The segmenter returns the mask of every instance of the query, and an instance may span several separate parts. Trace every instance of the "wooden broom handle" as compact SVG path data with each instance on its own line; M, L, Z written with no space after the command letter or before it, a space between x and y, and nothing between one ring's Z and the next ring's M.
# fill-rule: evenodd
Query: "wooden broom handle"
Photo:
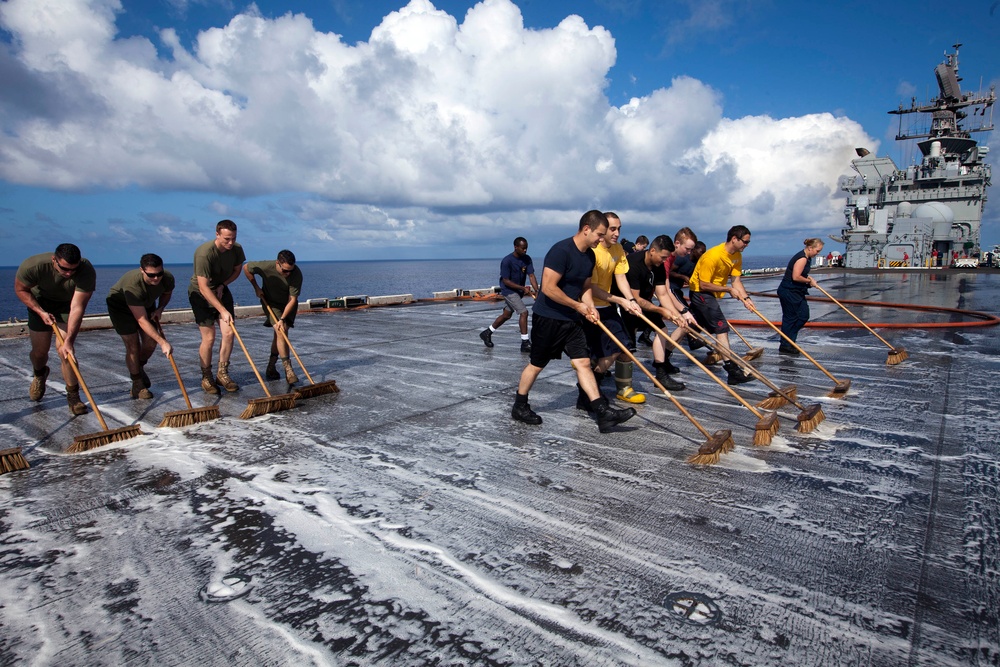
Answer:
M820 286L817 283L816 288L853 318L878 339L892 350L895 348L850 310Z
M679 402L650 372L621 342L617 337L608 330L604 323L599 320L596 323L605 334L618 345L622 352L628 356L630 360L640 368L650 379L683 414L705 437L711 439L712 435L682 406Z
M73 370L75 375L104 431L110 430L104 419L87 386L78 367L77 363L73 354L67 354L67 358ZM65 342L60 330L57 325L53 322L52 327L57 339L59 346L62 346Z
M785 340L809 360L822 372L830 379L836 383L841 382L810 355L793 341L769 320L758 311L754 306L750 306L750 310L755 314Z
M193 410L193 406L190 400L172 353L167 355L171 365L184 399L189 410ZM156 327L161 336L165 338L165 334L159 321L156 322Z
M283 328L280 332L282 337L292 353L295 357L310 384L315 384L313 380L296 352ZM267 310L273 320L277 322L278 320L270 306L265 300L261 299L261 302Z
M734 390L715 375L687 350L671 338L644 315L640 313L639 317L658 334L683 354L706 374L741 403L745 407L753 413L758 419L762 418L762 414L758 411Z
M234 324L235 317L229 324L235 336L258 380L264 392L269 399L271 395L264 381L256 367L245 345Z

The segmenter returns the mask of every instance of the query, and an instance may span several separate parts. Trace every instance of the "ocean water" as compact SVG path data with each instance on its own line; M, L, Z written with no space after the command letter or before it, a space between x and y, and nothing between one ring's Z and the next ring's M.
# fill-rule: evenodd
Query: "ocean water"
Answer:
M335 261L299 262L304 278L302 299L362 295L371 296L401 294L412 294L416 299L432 297L434 292L456 289L479 289L499 285L499 259L486 259ZM0 293L0 322L26 318L26 309L17 297L13 288L17 267L0 267L0 284L7 286ZM113 284L135 265L101 265L97 267L97 286L87 310L88 314L107 312L104 300ZM186 291L192 272L193 264L167 264L166 268L173 273L178 284L168 309L188 308ZM229 285L237 305L255 305L257 301L248 281L241 277ZM783 266L788 258L771 256L744 257L744 268L749 269ZM536 276L541 279L541 256L536 255Z

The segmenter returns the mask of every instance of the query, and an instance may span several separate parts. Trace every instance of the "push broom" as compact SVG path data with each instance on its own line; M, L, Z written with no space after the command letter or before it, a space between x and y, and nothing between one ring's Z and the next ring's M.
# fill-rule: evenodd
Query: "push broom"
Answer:
M184 410L166 412L158 427L183 427L220 418L219 406L210 406L198 408L193 407L172 354L172 352L168 357L183 397L188 407ZM161 336L163 335L162 327L157 323Z
M310 384L301 387L296 390L299 398L305 399L332 393L339 393L339 388L334 380L315 383L296 352L289 339L286 333L282 330L280 333L286 344L298 363ZM261 300L262 305L264 305L272 320L276 322L277 320L274 313L267 301Z
M751 306L751 311L770 327L818 368L822 372L836 384L828 395L831 398L843 398L848 391L851 385L851 379L839 380L820 364L810 355L806 352L794 341L793 341L776 326L755 308Z
M819 285L815 285L817 289L854 319L889 348L886 365L896 365L907 359L909 355L903 347L894 347L877 333L850 310Z
M753 414L757 417L758 421L754 428L754 437L753 442L754 446L768 446L779 427L777 413L773 411L763 415L699 361L688 351L671 338L644 315L638 315L649 327L686 356L691 361L697 366L709 377L717 383Z
M0 474L29 469L30 465L23 455L21 447L14 447L3 450L0 450Z
M254 363L232 320L229 324L233 331L266 396L261 398L249 399L247 408L240 414L240 419L249 419L266 414L296 408L296 394L294 393L272 396Z
M729 327L741 340L748 348L748 352L741 356L745 361L751 361L760 357L765 352L763 347L754 348L742 334L729 322Z
M780 391L773 391L763 400L758 403L757 407L766 410L774 410L783 406L789 402L785 397L790 397L793 399L797 397L797 387L793 384L789 384L781 387ZM722 347L717 340L695 324L691 332L692 336L701 341L705 344L712 347L713 353L721 360L724 356L720 351Z
M711 435L650 372L602 322L598 321L597 324L600 328L611 340L615 342L624 354L647 375L650 379L681 412L706 438L706 442L700 446L697 453L688 458L688 463L707 465L718 463L723 453L731 452L735 447L730 430L720 430Z
M773 393L758 406L763 408L765 404L774 408L789 402L801 411L796 418L797 424L796 429L801 433L809 433L825 420L825 415L820 405L816 404L806 407L799 403L793 395L776 385L757 369L737 355L719 346L715 349L748 372L771 389Z
M76 436L73 443L67 451L71 453L78 453L86 451L115 442L123 441L144 434L138 425L132 425L114 429L109 429L83 378L74 355L70 354L67 358L77 379L87 398L100 424L104 430L98 433ZM61 331L54 322L51 326L61 347L64 343Z

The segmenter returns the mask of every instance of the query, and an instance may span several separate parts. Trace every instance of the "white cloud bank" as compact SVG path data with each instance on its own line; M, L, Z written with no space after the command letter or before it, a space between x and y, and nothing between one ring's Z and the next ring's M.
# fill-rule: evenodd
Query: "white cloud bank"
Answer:
M519 8L508 0L484 0L469 10L461 23L426 0L415 0L385 17L366 42L348 46L335 34L318 32L304 14L263 19L253 6L224 27L202 31L189 52L171 29L162 30L157 45L142 37L116 38L117 0L7 0L0 5L0 26L14 37L9 45L0 44L0 72L9 83L0 93L0 177L8 182L64 190L112 189L130 186L155 191L195 191L241 196L302 192L292 218L308 228L314 241L391 242L404 234L420 243L442 232L471 235L502 226L513 212L531 212L536 224L574 224L584 209L609 208L630 214L630 221L662 224L668 234L681 224L714 231L742 222L755 231L837 228L842 201L834 186L849 164L855 146L876 144L856 122L828 114L782 119L766 117L724 118L720 95L705 83L680 75L666 87L616 108L605 96L606 79L617 58L613 34L571 15L550 30L525 29Z

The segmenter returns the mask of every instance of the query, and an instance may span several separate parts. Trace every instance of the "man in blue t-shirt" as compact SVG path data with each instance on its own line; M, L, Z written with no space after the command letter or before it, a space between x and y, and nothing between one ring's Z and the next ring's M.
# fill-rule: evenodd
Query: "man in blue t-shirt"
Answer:
M519 316L519 326L521 337L521 352L526 353L532 351L528 333L528 311L521 297L535 296L539 290L531 257L527 254L528 242L524 237L517 237L514 241L514 251L501 260L500 271L501 293L505 301L505 308L489 328L481 332L480 336L487 348L493 348L492 334L516 312ZM528 279L532 285L525 286Z
M595 324L600 321L591 292L591 275L596 262L593 250L607 233L608 221L600 211L592 210L582 215L576 235L555 244L545 257L541 288L533 307L530 359L521 375L511 416L515 420L534 425L542 424L542 419L529 407L528 394L538 376L550 360L561 358L563 351L569 356L581 389L586 394L601 433L637 414L633 408L618 409L611 407L599 391L590 363L590 353L581 323L582 317Z

